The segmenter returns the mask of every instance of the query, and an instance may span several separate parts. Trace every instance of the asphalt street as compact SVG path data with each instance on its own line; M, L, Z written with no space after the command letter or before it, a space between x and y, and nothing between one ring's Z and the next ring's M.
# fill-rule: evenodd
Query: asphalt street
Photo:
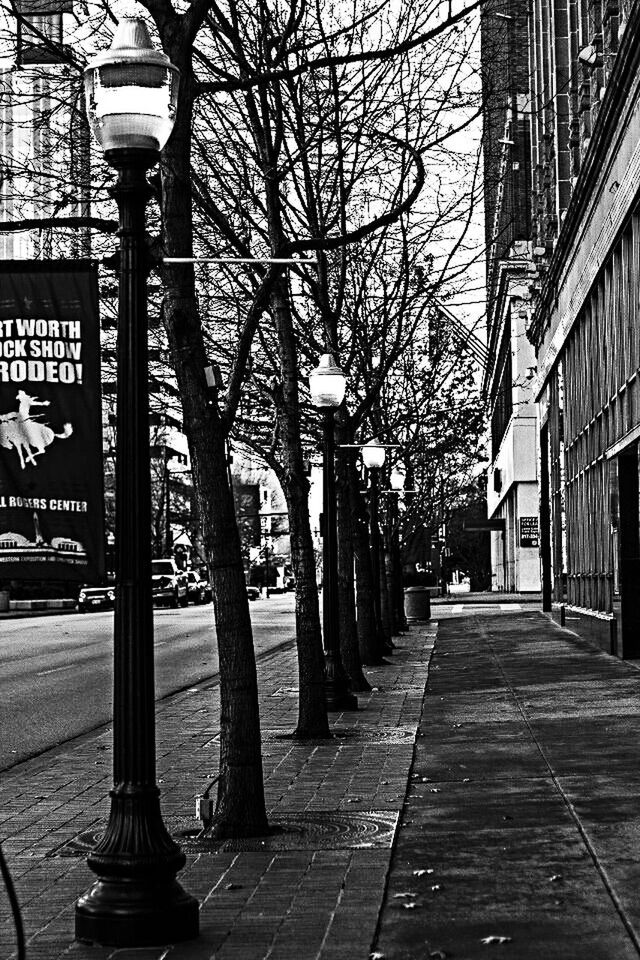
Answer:
M2 620L0 631L0 771L53 746L111 721L113 612L106 611L81 615L73 612L58 615ZM158 609L154 610L156 689L158 699L215 675L219 671L212 608L208 605L176 610ZM257 655L294 637L294 603L292 593L252 602L250 606Z

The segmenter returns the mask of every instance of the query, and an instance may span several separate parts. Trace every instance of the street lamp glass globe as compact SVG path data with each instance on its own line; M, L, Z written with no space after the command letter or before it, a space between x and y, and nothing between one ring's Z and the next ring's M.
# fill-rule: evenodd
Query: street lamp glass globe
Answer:
M362 457L364 464L367 469L374 469L383 467L385 459L385 448L379 445L375 440L372 440L362 446Z
M160 151L168 139L174 124L177 106L179 72L164 53L153 49L147 26L141 18L122 18L116 30L110 48L94 57L84 71L87 112L92 130L103 151L118 149L142 149Z
M403 490L404 486L405 479L403 474L396 469L394 469L390 475L390 484L392 489L398 491Z
M340 406L344 397L346 388L346 377L342 370L336 365L332 354L326 353L320 358L319 365L309 375L309 383L312 403L318 408L336 408Z

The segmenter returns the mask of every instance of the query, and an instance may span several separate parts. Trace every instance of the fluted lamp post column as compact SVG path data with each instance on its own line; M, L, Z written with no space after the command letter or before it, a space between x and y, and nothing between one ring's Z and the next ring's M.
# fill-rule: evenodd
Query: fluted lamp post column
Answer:
M378 634L378 644L381 654L391 652L390 644L384 634L381 603L381 587L379 507L379 474L384 464L386 452L385 447L372 440L362 446L361 455L369 477L370 485L370 527L373 587L374 612Z
M337 539L337 507L336 503L334 414L344 398L346 386L346 378L343 372L335 363L332 354L327 353L321 357L318 367L310 373L309 380L312 403L324 413L323 470L323 640L325 656L325 691L328 711L338 711L357 708L357 698L348 690L348 679L341 660L339 637L338 574Z
M147 305L147 276L149 268L145 240L145 212L150 193L146 172L157 163L175 119L179 73L164 54L153 49L145 22L138 18L121 19L109 50L97 55L85 70L86 97L89 122L108 162L119 174L113 193L119 208L119 284L117 402L114 664L113 773L110 814L105 833L87 860L98 879L76 904L76 938L118 947L154 946L192 938L198 935L198 902L179 885L175 875L185 864L185 856L170 836L162 820L155 766L155 713L153 619L151 584L151 500L148 404Z

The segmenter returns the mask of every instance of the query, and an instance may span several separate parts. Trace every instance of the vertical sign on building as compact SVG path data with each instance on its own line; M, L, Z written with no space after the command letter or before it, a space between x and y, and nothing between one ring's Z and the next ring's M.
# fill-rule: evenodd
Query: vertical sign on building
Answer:
M103 478L97 264L87 261L1 261L0 266L0 578L93 581L104 575Z
M538 548L539 544L539 537L538 516L530 517L520 516L520 547Z

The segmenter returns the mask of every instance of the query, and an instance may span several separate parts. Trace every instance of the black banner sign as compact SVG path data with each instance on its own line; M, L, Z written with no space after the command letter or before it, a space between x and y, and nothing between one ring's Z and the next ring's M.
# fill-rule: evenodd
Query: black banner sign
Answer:
M104 575L103 481L97 265L82 261L0 261L0 579L28 579L93 581Z

